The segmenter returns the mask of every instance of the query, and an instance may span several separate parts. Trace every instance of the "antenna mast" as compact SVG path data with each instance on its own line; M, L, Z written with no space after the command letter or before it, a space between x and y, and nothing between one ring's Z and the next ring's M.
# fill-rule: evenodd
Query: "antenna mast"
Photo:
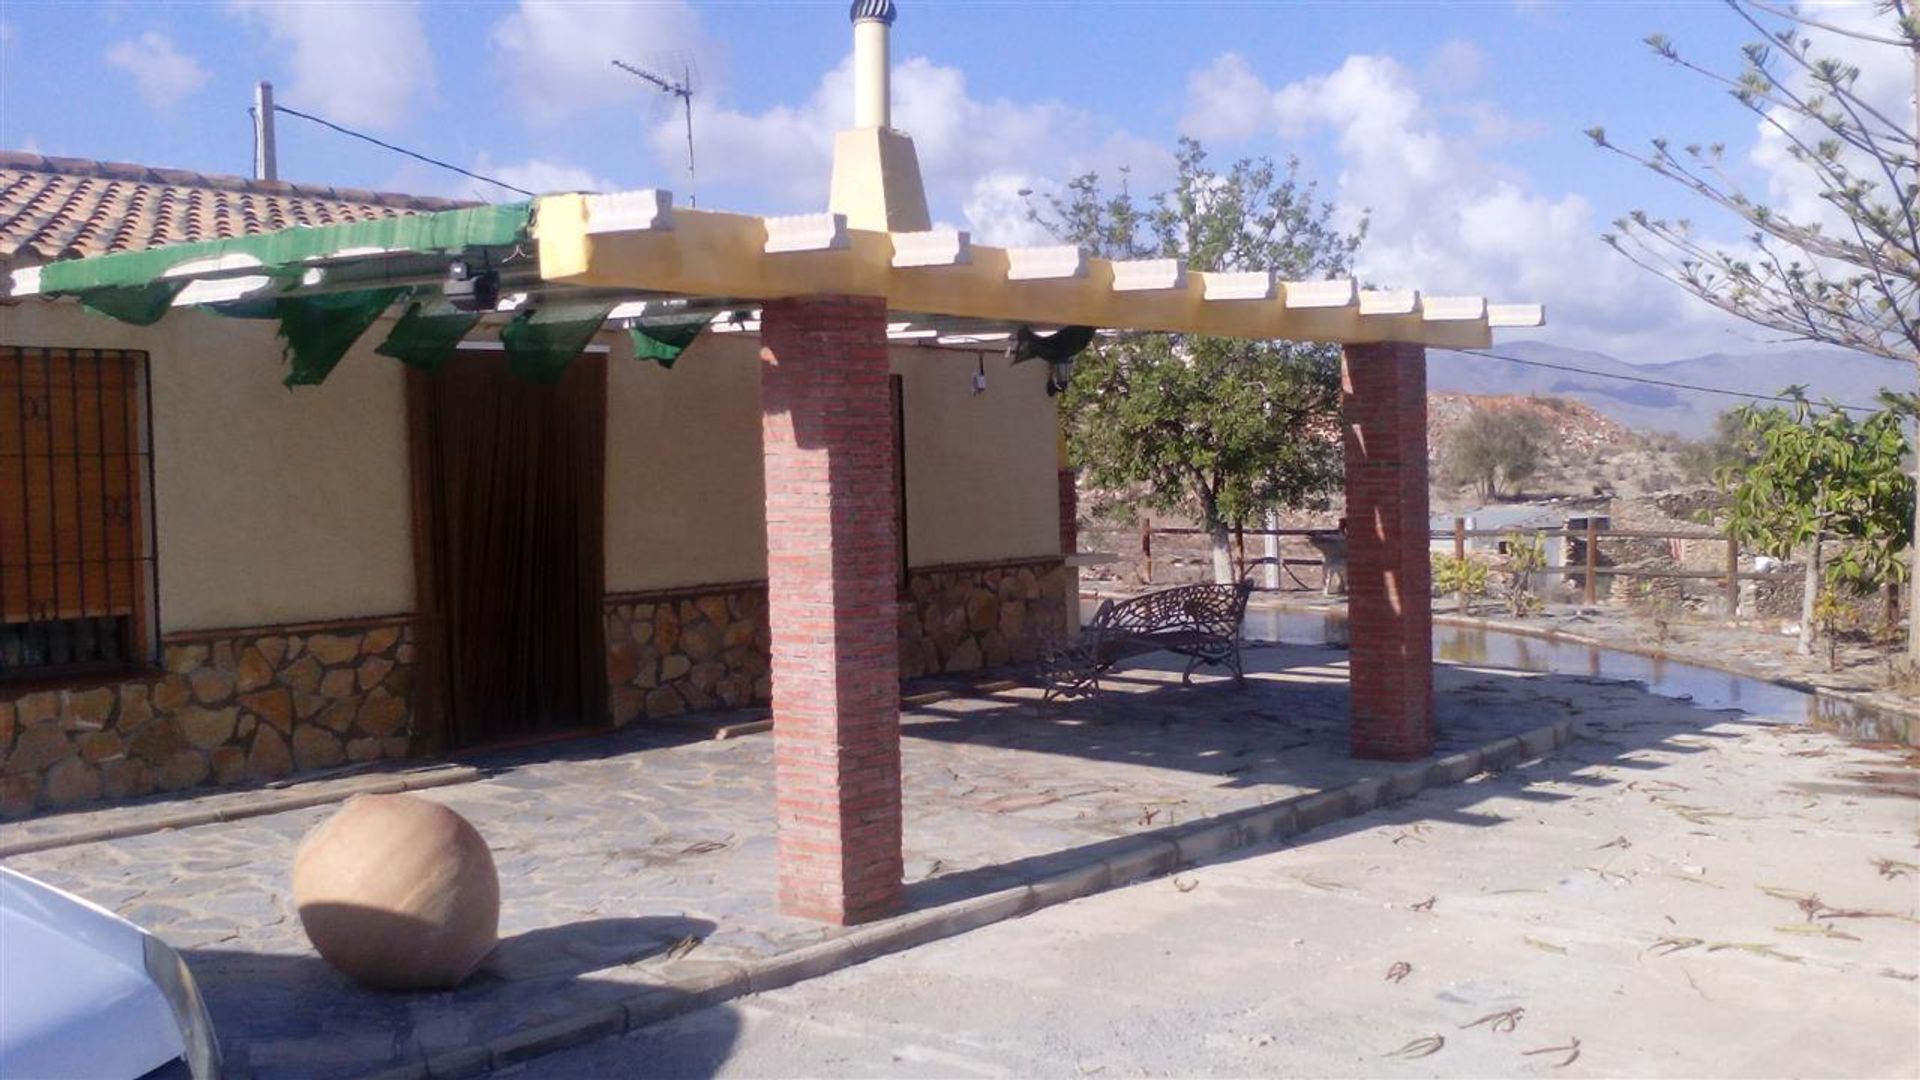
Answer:
M611 63L617 68L644 80L663 92L679 98L683 106L685 121L689 183L688 203L690 207L698 206L695 191L697 180L695 166L692 103L693 92L690 66L683 65L682 78L675 82L615 58Z

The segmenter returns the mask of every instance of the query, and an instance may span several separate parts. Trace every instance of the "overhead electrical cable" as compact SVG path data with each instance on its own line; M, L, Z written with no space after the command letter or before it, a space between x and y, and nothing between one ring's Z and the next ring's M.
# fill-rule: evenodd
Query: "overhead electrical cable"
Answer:
M340 133L368 142L383 148L450 171L533 198L537 193L514 185L393 144L313 115L275 103L272 111L290 115L316 123Z
M1607 372L1575 366L1502 355L1477 349L1464 348L1448 350L1526 366L1586 375L1594 377L1700 393L1713 394L1749 400L1795 403L1796 399L1787 396L1747 392L1723 388ZM1840 408L1855 412L1872 413L1879 410L1869 407L1834 402Z

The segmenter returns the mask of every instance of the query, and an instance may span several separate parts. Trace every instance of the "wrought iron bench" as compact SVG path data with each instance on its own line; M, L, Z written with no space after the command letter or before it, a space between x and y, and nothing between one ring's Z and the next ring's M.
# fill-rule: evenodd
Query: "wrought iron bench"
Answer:
M1200 665L1228 665L1237 685L1245 682L1239 638L1252 585L1245 581L1232 585L1207 584L1182 586L1118 601L1111 599L1104 601L1076 641L1046 650L1039 671L1046 701L1058 697L1097 694L1100 676L1128 657L1155 651L1170 651L1188 658L1182 674L1183 685L1190 685L1192 672Z

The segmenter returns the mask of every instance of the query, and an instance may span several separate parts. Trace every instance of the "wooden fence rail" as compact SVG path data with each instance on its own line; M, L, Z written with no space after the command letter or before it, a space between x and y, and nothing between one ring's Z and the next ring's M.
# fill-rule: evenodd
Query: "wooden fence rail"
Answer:
M1724 582L1726 614L1738 615L1740 581L1767 578L1771 575L1739 571L1740 543L1731 533L1696 530L1642 530L1605 528L1590 516L1584 528L1537 528L1467 529L1465 517L1456 517L1450 530L1435 530L1431 535L1434 540L1452 539L1454 558L1466 559L1468 539L1524 537L1561 538L1580 541L1579 563L1545 569L1581 579L1583 604L1590 607L1597 603L1600 577L1687 580L1716 580ZM1600 563L1601 543L1610 540L1710 541L1726 544L1724 570L1707 570L1612 567ZM1237 529L1233 530L1236 569L1242 579L1255 567L1273 565L1304 588L1309 588L1291 568L1318 566L1326 573L1326 561L1323 557L1269 556L1248 559L1246 551L1246 537L1332 538L1339 535L1336 530L1295 528L1277 529ZM1154 536L1208 536L1206 530L1189 527L1155 527L1147 517L1140 521L1139 538L1144 583L1153 584ZM1467 608L1465 595L1456 598L1460 610ZM1261 587L1263 591L1286 591L1284 587Z

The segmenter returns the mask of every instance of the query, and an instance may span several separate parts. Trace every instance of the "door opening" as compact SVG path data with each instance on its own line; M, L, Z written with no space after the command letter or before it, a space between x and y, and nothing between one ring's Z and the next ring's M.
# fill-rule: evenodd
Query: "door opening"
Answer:
M603 726L607 723L603 601L604 477L606 414L606 357L583 354L550 386L513 377L503 351L461 350L437 372L409 371L408 399L415 505L415 547L425 682L415 704L425 750L449 750Z

